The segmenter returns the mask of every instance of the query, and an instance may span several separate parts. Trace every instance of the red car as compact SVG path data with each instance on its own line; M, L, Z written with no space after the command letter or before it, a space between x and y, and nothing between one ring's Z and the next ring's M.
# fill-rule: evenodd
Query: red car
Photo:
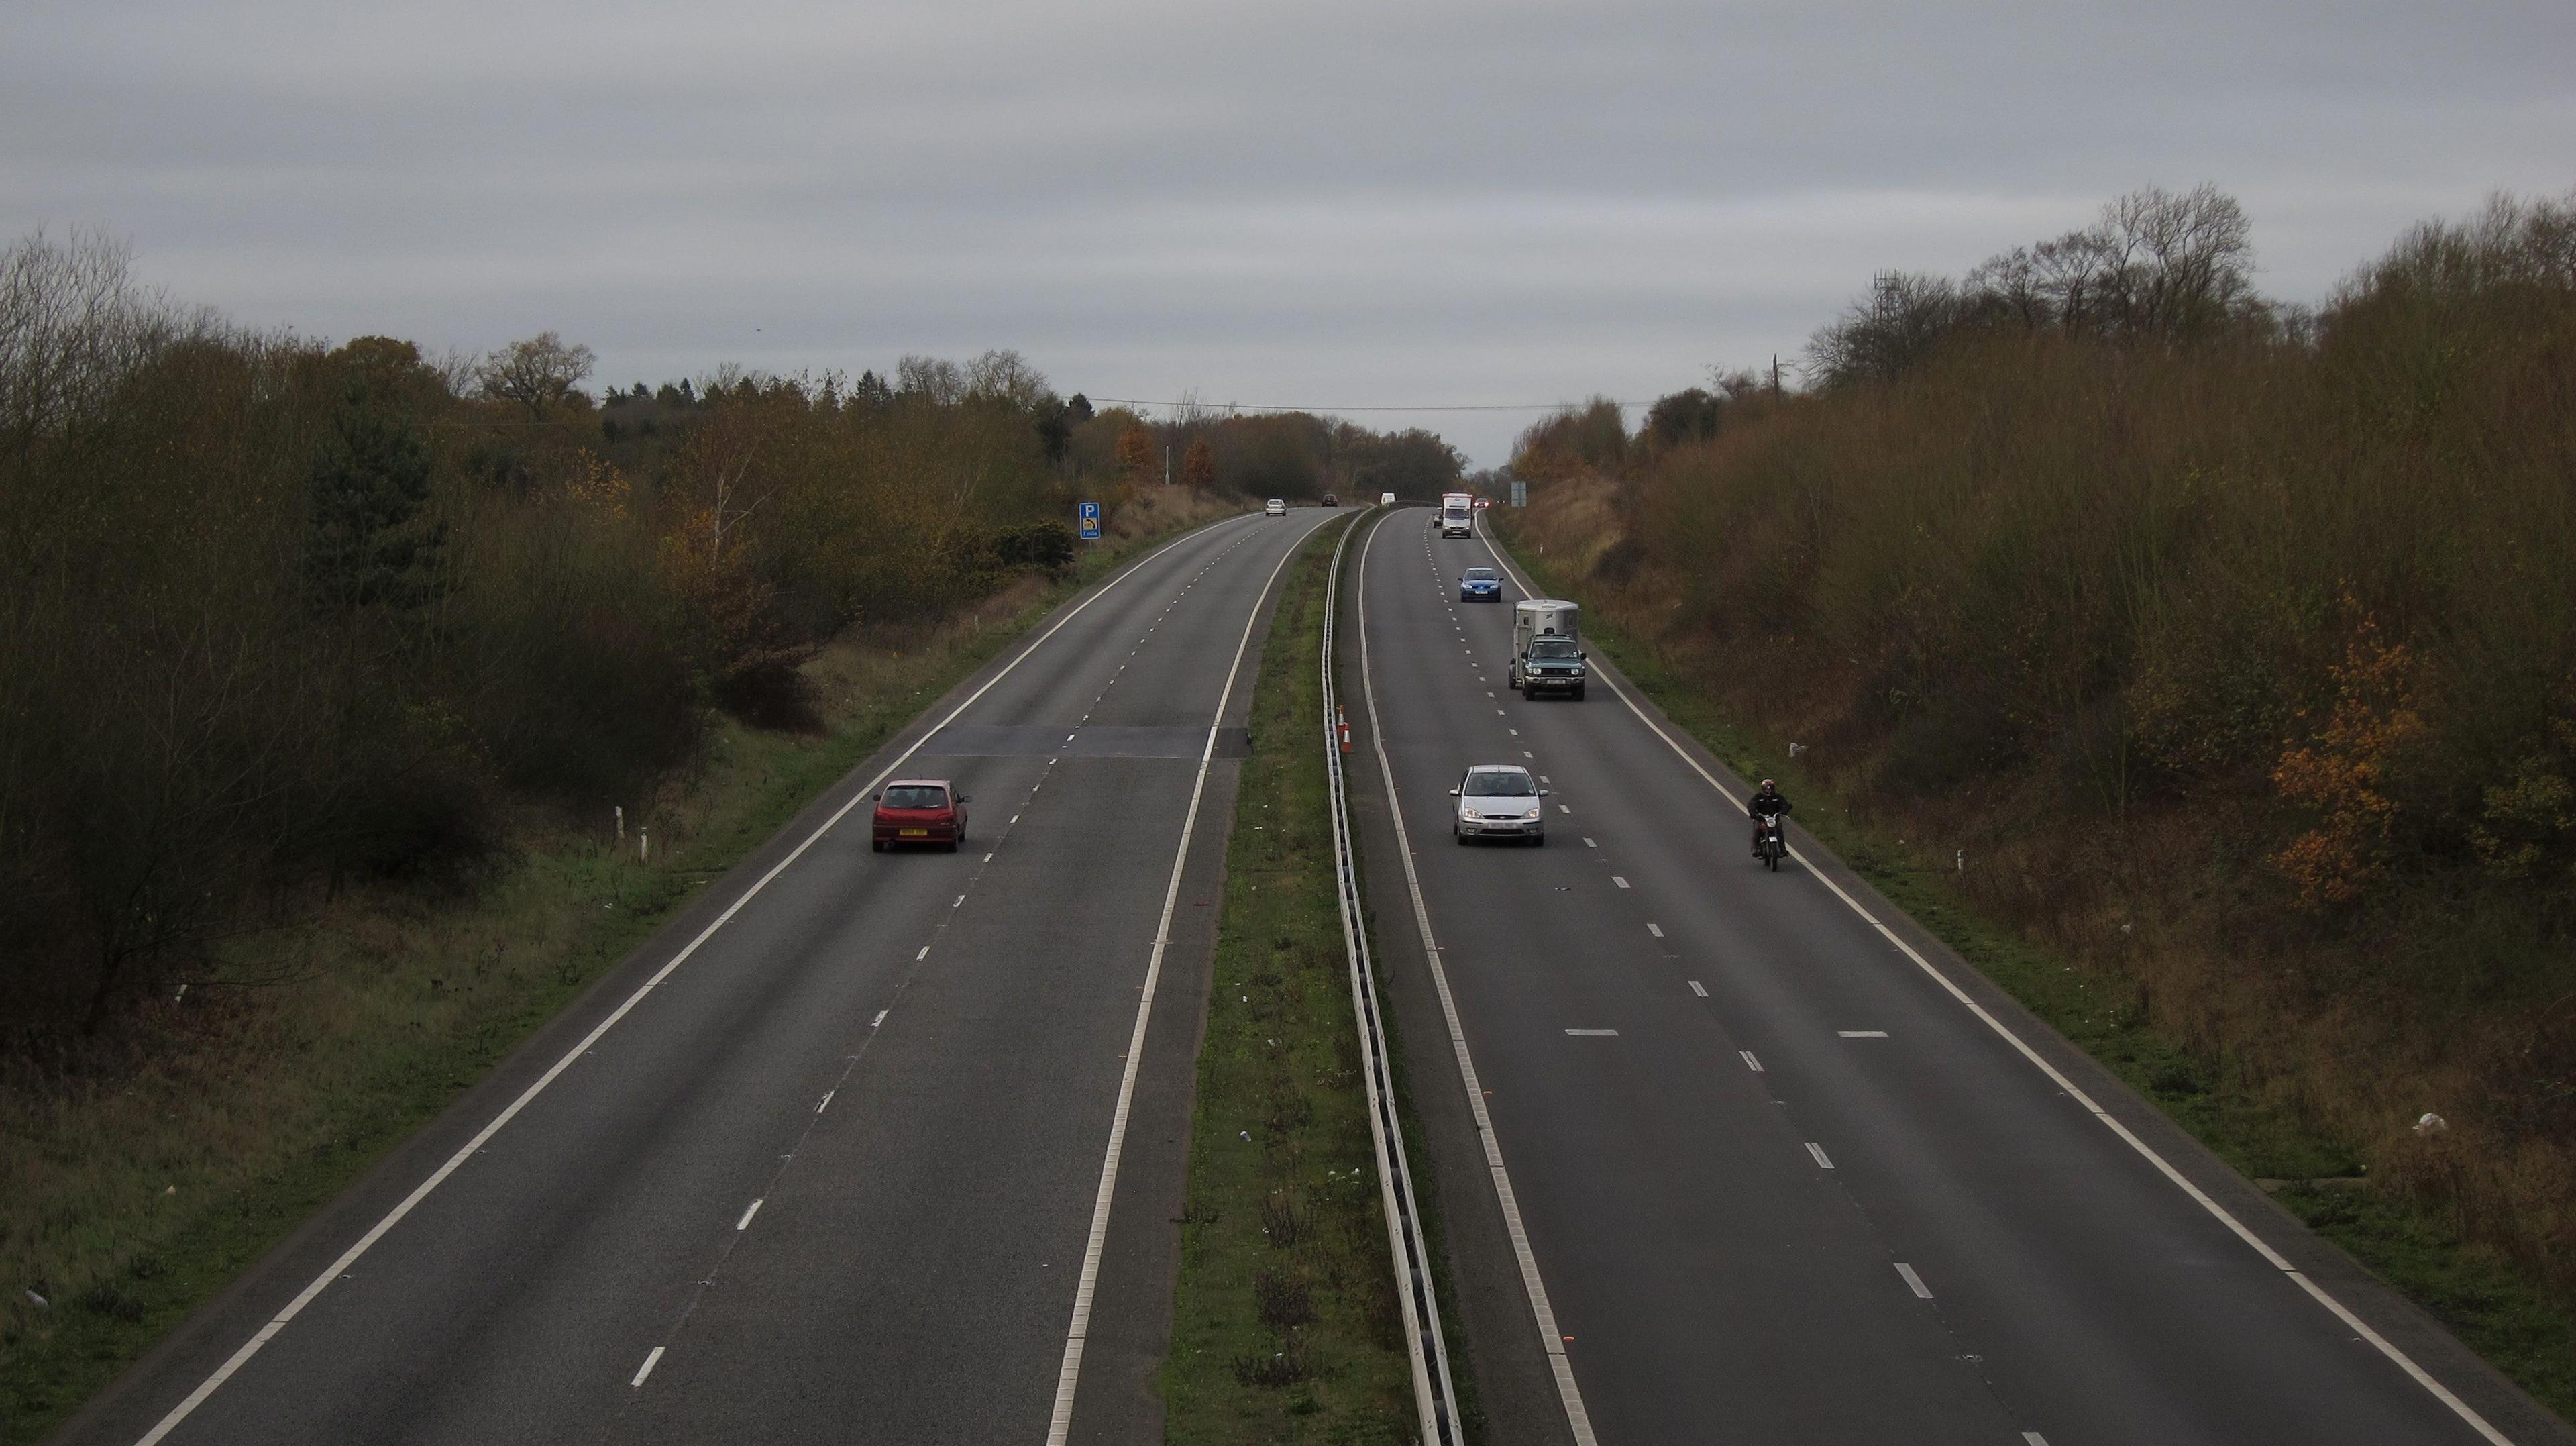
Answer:
M956 792L949 781L920 779L891 781L875 800L872 846L881 853L891 845L938 845L953 853L967 837L969 796Z

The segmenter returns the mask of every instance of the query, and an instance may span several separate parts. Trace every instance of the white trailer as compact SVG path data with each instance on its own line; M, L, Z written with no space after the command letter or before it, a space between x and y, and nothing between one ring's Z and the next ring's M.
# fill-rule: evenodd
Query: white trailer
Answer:
M1584 696L1588 670L1586 655L1580 644L1578 604L1562 599L1527 599L1515 605L1513 649L1509 669L1509 685L1531 698L1547 692L1558 692L1579 700Z

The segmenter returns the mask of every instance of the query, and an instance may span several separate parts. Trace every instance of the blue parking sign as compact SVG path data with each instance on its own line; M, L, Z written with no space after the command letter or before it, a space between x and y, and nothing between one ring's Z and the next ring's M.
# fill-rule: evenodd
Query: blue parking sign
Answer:
M1085 501L1078 504L1078 510L1080 531L1079 535L1082 540L1099 540L1102 536L1100 503Z

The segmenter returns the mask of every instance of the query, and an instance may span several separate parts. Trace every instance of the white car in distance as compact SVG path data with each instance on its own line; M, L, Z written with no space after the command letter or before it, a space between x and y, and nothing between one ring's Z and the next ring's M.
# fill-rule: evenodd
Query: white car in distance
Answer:
M1272 516L1284 517L1287 509L1284 499L1276 498L1267 499L1264 508L1265 515Z
M1457 801L1452 835L1461 846L1475 839L1517 838L1542 847L1544 843L1544 799L1551 791L1541 786L1526 767L1507 764L1472 765L1458 786L1448 791Z

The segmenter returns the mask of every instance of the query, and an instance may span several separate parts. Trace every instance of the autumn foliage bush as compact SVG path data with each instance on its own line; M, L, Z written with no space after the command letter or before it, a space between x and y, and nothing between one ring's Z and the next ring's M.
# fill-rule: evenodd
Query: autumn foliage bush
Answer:
M2312 317L2230 289L2187 330L2124 329L2016 314L1993 285L1910 282L1857 308L1825 386L1704 398L1707 424L1613 442L1594 408L1534 428L1515 467L1534 484L1519 536L1766 737L1801 743L1801 764L1946 867L1965 850L1964 890L2032 935L2130 987L2157 1024L2356 1145L2375 1168L2576 1297L2576 688L2576 200L2497 204L2465 222L2425 224L2357 273ZM2408 1128L2427 1109L2451 1125L2433 1144Z

